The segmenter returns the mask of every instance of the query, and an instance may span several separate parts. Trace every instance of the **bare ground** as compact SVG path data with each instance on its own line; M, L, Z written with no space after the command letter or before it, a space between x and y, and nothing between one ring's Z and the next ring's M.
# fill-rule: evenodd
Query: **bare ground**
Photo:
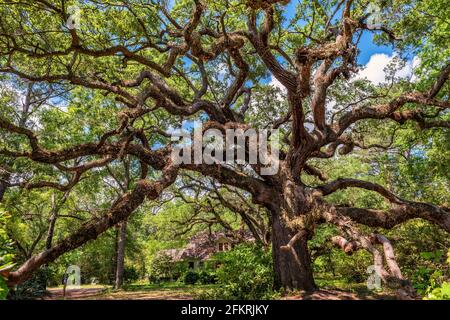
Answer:
M121 290L113 291L103 287L97 287L93 288L86 288L66 290L66 294L65 299L68 300L190 300L194 299L194 293L188 290L181 288L174 288L166 289L162 288L158 290L137 290L129 291ZM43 299L48 300L60 300L64 299L63 294L63 290L60 288L52 288L48 290L48 295Z
M191 288L164 288L148 290L137 290L127 291L123 290L113 291L105 287L88 287L90 288L72 289L66 291L66 300L191 300L195 299L197 292ZM355 292L348 292L340 290L327 290L323 289L310 293L293 293L282 298L284 300L376 300L378 299L387 300L396 299L392 295L384 294L363 294ZM63 300L63 290L60 288L52 288L48 290L48 295L43 299L48 300Z

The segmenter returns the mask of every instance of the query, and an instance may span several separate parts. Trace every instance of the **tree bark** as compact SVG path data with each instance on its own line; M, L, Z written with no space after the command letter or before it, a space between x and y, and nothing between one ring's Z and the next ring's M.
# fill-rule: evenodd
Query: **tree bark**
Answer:
M52 246L53 239L56 222L58 215L58 210L55 209L57 208L53 208L52 213L50 219L45 245L45 250L50 250ZM43 267L44 271L44 278L42 282L42 286L46 289L48 285L49 268L49 264L45 264ZM53 198L53 202L55 201ZM65 287L64 290L65 292Z
M52 212L50 218L49 225L47 233L45 248L47 250L51 249L53 240L54 233L56 222L58 215L58 211L59 211L55 206L55 201L53 198L53 206Z
M0 181L0 203L3 199L3 197L5 193L7 188L7 184L3 182Z
M117 246L117 261L115 279L115 289L120 289L123 284L124 264L125 255L126 233L127 225L127 221L125 221L121 223L120 228Z
M49 226L47 231L47 235L45 245L45 249L46 251L51 249L53 241L55 228L61 206L65 203L68 197L69 193L70 192L66 192L63 196L59 203L57 203L56 197L54 193L52 196L52 208L50 217L49 222ZM43 286L46 288L48 284L49 269L49 265L45 263L44 268L45 272L45 276Z
M283 249L298 232L288 227L279 214L272 214L272 251L275 277L274 284L274 289L297 289L307 291L313 291L317 288L314 281L311 263L311 259L307 244L307 236L300 237L292 246L295 251L297 257L290 251Z
M111 281L113 284L114 286L115 282L115 279L117 271L117 261L118 246L119 238L120 224L116 224L114 228L115 232L114 237L114 253L111 260L112 270L112 276Z
M7 169L0 166L0 202L2 202L4 196L7 190L8 186L8 182L10 177L10 173L7 170Z

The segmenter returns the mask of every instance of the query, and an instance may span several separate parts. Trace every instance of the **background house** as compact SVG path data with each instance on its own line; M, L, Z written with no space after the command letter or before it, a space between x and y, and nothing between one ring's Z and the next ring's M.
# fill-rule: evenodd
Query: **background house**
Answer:
M254 237L248 232L243 230L239 230L233 233L227 232L211 232L213 233L203 232L199 233L192 237L184 248L161 250L158 254L166 255L170 257L173 262L185 264L187 268L191 269L216 268L216 262L213 258L214 254L230 250L237 244L245 242L251 242L255 241Z

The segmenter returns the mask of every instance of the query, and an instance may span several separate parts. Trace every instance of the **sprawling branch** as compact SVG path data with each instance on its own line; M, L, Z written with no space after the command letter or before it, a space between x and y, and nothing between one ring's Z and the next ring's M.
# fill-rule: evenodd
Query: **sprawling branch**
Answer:
M376 192L387 200L391 205L391 209L385 211L369 209L344 207L337 207L336 210L340 213L351 218L359 223L374 227L392 228L396 225L411 219L420 218L433 222L445 230L450 233L450 213L448 209L427 203L410 201L400 198L379 184L355 179L339 179L316 188L324 197L339 190L345 189L350 187L364 189Z
M157 181L153 182L146 180L140 180L132 191L126 193L115 202L106 214L98 218L95 218L86 223L78 230L46 251L34 256L28 260L17 270L9 274L8 279L8 284L13 285L22 282L31 276L32 273L42 265L53 261L64 253L79 247L89 241L95 239L102 233L111 227L125 220L143 203L145 199L153 200L157 198L165 188L174 182L177 177L178 168L168 163L161 178Z
M409 282L405 281L396 261L393 248L388 239L384 236L379 234L375 234L368 236L361 233L350 219L342 215L332 207L322 214L326 221L336 226L352 240L350 241L341 236L332 237L332 242L343 250L348 254L352 254L355 250L364 249L373 255L373 261L376 274L385 283L389 286L397 289L397 295L399 299L410 299L415 298L415 291ZM376 248L376 244L381 244L383 248L382 252ZM384 268L384 262L386 262L388 269Z
M408 120L415 120L426 125L424 113L420 110L415 110L399 111L399 109L408 103L418 104L424 106L434 107L440 110L445 110L450 108L450 103L447 101L436 100L435 97L448 78L449 70L450 68L448 64L441 72L430 91L426 93L405 93L387 103L371 107L360 107L348 112L341 116L337 122L333 124L333 128L338 137L355 122L365 119L391 119L401 124Z

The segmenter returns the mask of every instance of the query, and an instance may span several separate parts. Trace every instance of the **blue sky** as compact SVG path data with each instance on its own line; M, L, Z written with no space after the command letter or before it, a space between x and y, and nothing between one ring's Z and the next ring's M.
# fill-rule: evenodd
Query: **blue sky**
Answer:
M358 63L363 65L367 64L371 56L375 54L381 54L381 53L389 55L389 56L393 54L392 46L381 46L374 43L373 40L374 33L366 31L361 37L358 47L360 49L360 53L358 57Z
M374 32L365 31L361 37L358 47L360 49L360 53L357 60L358 64L364 65L368 63L372 55L377 54L385 54L389 56L393 54L392 46L381 46L374 43L373 40ZM296 10L296 6L299 1L290 1L285 7L284 17L288 20L294 17ZM338 11L336 15L337 19L339 19L342 13Z

